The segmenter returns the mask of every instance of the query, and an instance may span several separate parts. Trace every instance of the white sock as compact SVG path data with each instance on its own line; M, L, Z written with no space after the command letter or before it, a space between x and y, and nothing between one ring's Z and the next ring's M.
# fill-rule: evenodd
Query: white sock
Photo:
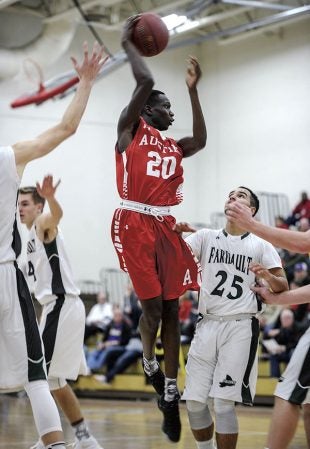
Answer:
M144 355L143 358L143 362L144 370L149 377L159 370L159 364L155 356L154 355L152 359L146 359Z
M200 449L215 449L214 443L212 438L211 440L205 441L200 442L196 441L197 448Z
M79 424L72 426L75 432L75 435L78 440L87 439L90 437L89 429L88 428L84 420L79 423Z

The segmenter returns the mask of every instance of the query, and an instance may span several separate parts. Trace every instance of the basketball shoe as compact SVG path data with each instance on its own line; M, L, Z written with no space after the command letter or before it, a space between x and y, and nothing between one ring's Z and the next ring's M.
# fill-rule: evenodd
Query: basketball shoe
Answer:
M177 442L180 440L181 430L181 425L179 409L179 403L180 395L177 393L175 397L172 401L166 401L164 398L164 394L159 398L158 402L158 406L163 414L164 420L163 418L162 430L167 436L169 440L173 442Z
M154 373L152 375L148 375L144 367L143 361L142 363L143 369L146 376L150 384L152 385L156 392L159 396L163 395L165 387L165 376L158 364L158 370Z

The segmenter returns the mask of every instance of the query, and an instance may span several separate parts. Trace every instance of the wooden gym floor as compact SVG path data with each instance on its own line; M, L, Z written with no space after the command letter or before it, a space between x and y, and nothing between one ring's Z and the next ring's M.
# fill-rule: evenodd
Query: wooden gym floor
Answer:
M176 444L168 442L160 430L161 422L161 414L158 410L154 400L140 401L96 399L87 399L81 398L80 402L84 415L88 422L89 426L101 445L106 449L196 449L188 426L186 412L184 403L181 404L181 412L183 428L181 441ZM28 399L24 397L19 398L7 395L0 395L0 449L28 449L37 439L36 431L34 425ZM238 406L237 411L239 417L240 431L238 449L263 449L272 408L257 406L251 408ZM289 449L307 449L303 429L303 424L301 418L295 438ZM73 434L69 425L62 419L66 438L68 442L73 442Z

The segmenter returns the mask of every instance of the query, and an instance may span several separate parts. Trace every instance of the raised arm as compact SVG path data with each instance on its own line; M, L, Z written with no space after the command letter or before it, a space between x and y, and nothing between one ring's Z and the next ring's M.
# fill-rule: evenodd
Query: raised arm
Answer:
M46 199L49 207L49 212L41 215L36 219L36 231L38 236L40 240L46 243L51 242L56 237L57 233L57 228L60 221L63 215L62 209L55 197L55 193L60 183L60 179L54 186L53 183L53 175L48 175L43 178L42 186L38 183L36 183L37 192L41 197Z
M198 94L197 85L201 77L201 69L198 60L194 57L190 55L187 71L186 83L188 88L192 108L193 124L193 136L180 139L178 143L183 150L184 157L189 157L205 147L207 139L207 132L204 118Z
M47 154L59 145L63 141L76 132L86 107L92 87L97 75L107 58L104 55L104 49L95 42L91 56L89 58L87 42L85 42L83 47L84 49L84 59L80 65L75 58L71 58L75 69L79 76L80 80L75 94L70 104L64 114L60 122L55 126L47 130L33 140L19 142L13 145L13 149L15 154L15 158L18 171L21 176L25 166L28 162L34 159L39 158Z
M250 209L237 202L235 202L228 205L228 209L226 210L226 214L236 225L245 230L253 233L274 245L276 247L300 253L310 252L310 231L303 232L287 230L269 226L257 221L252 217Z
M132 41L132 35L135 24L139 18L139 16L133 16L128 19L125 24L121 41L123 47L127 55L136 82L136 86L131 99L128 105L122 112L119 119L117 131L118 135L118 140L117 147L119 152L123 152L132 141L135 129L139 121L140 116L145 103L152 91L154 85L154 81L151 73L144 60L135 46Z

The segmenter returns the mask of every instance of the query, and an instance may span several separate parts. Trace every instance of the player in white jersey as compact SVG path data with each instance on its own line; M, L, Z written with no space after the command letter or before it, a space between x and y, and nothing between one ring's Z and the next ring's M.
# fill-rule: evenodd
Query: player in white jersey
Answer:
M302 336L286 369L280 379L275 391L275 403L267 441L268 449L287 449L295 433L300 415L300 407L303 407L304 424L308 447L310 447L310 328L306 333ZM270 242L276 246L290 251L303 253L310 252L310 231L302 232L281 229L268 226L256 221L241 204L230 204L227 213L231 221L241 228L252 232ZM310 284L297 289L277 294L271 292L264 287L255 287L254 291L258 292L267 304L276 304L280 305L299 304L310 302Z
M219 230L202 229L190 235L186 240L201 264L202 278L199 300L199 317L194 338L189 351L186 369L186 381L183 397L186 401L190 424L198 449L214 449L213 436L214 424L208 405L209 398L213 398L216 430L217 449L236 449L238 434L238 424L235 409L235 401L251 406L254 397L257 377L257 349L259 333L259 324L256 315L262 311L262 304L251 289L256 277L263 278L273 290L278 292L288 289L287 281L281 265L280 257L272 245L253 235L245 232L227 220L225 229ZM259 206L259 202L255 194L248 188L239 187L231 191L225 204L225 212L230 202L243 202L255 215Z
M10 146L0 148L0 306L0 391L15 390L21 387L25 388L30 400L37 430L46 448L65 449L59 415L54 401L50 393L46 378L44 361L41 341L31 297L25 280L17 264L16 260L20 252L21 243L17 228L17 212L16 208L18 189L24 169L28 162L46 155L76 131L86 107L93 83L104 62L103 58L103 50L96 44L91 55L88 55L87 43L84 43L84 58L81 65L72 57L74 66L80 78L77 90L62 119L58 124L32 140L19 142Z
M64 212L55 197L55 193L59 183L53 186L53 176L49 175L44 177L41 187L37 182L37 187L20 188L18 202L21 222L27 226L29 233L27 247L28 269L28 275L33 276L34 282L34 294L39 303L43 306L40 323L40 332L43 340L49 385L53 395L75 431L75 449L102 449L96 440L90 433L84 420L78 400L66 379L76 380L79 374L87 374L87 367L83 347L85 324L85 307L79 296L80 291L75 284L72 271L64 245L64 240L58 225ZM46 199L50 212L42 213ZM45 446L39 441L34 448L40 449Z

